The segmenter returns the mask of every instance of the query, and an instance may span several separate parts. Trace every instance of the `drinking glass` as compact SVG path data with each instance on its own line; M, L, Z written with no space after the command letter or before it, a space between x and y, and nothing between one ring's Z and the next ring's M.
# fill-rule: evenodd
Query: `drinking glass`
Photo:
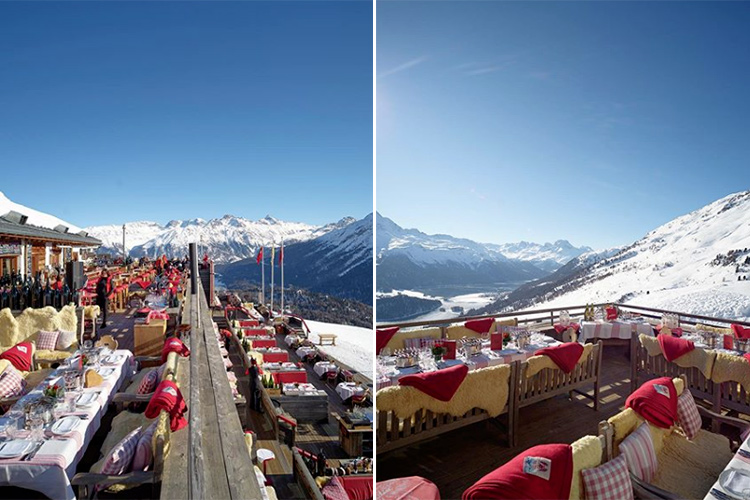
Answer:
M30 414L30 421L29 421L31 433L31 439L35 441L41 441L44 437L43 429L44 427L44 413L43 409L39 408L35 408Z
M14 439L19 436L19 435L23 429L25 423L23 413L19 411L11 411L7 416L7 424L5 428L5 433L10 439Z
M83 347L84 351L90 352L92 350L93 346L93 341L90 339L88 339L83 341Z

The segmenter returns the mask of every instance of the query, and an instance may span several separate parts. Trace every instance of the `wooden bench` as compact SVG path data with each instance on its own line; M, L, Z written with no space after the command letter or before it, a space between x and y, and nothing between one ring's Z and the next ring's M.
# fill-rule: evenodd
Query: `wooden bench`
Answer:
M319 345L323 346L325 341L330 342L330 344L335 346L336 344L336 340L337 336L336 334L332 334L320 333L322 334L318 334L319 340Z

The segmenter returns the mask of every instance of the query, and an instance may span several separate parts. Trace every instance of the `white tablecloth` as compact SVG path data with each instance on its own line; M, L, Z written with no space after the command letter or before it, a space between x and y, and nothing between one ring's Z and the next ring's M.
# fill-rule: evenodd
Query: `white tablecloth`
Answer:
M283 386L283 393L286 395L307 396L308 395L318 395L322 392L322 393L326 393L324 391L318 391L315 386L309 383L300 383L296 387L294 383L284 383Z
M268 363L263 363L262 367L264 371L287 371L302 370L304 369L297 367L296 363L290 362L266 362Z
M302 347L301 347L296 350L296 354L301 358L299 359L303 359L307 356L313 356L317 354L317 349L313 347L308 347L304 346Z
M750 437L744 441L735 455L726 466L724 470L733 469L738 469L746 474L750 475L750 456ZM719 478L717 480L712 487L723 493L731 496L729 492L720 485ZM716 500L716 497L709 492L705 497L705 500Z
M334 363L326 361L321 361L314 364L313 371L320 377L321 377L330 371L334 371L338 372L339 370L337 366Z
M638 335L642 333L648 335L653 335L653 329L650 324L642 321L628 321L616 320L611 322L585 321L581 321L581 329L578 341L583 344L589 339L607 339L611 338L630 339L634 332Z
M342 382L337 385L336 390L337 394L343 399L341 400L346 400L355 395L359 396L365 393L365 386L358 386L353 382Z
M54 500L60 499L75 500L75 495L69 479L75 474L78 464L97 430L109 404L122 385L125 379L132 375L132 352L124 350L118 350L113 354L122 356L118 363L113 365L103 365L102 369L111 366L116 370L110 377L105 378L100 386L84 389L84 392L100 392L100 396L90 408L77 408L76 414L86 413L88 419L82 420L68 438L47 440L30 461L0 460L0 486L10 485L37 491ZM29 396L42 393L42 389L50 383L44 380L39 386L29 393Z
M291 347L295 342L299 340L299 336L290 334L284 338L286 344Z

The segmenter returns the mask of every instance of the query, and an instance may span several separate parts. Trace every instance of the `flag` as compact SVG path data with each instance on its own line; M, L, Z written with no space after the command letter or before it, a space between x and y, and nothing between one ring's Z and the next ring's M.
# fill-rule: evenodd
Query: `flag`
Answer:
M260 264L263 258L263 247L261 247L258 252L256 259L256 263L259 264Z
M280 266L283 262L283 258L284 250L283 243L281 244L279 255L279 264Z

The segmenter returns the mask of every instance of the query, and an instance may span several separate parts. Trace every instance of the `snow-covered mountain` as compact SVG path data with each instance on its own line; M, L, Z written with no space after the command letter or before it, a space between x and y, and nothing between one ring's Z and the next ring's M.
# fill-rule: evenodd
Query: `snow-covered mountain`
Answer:
M577 248L565 240L544 244L523 242L503 245L481 243L447 235L429 235L415 229L404 229L391 220L377 214L377 283L379 292L395 289L423 290L432 286L505 283L528 281L545 276L571 259L591 250L587 247Z
M315 238L285 246L284 257L285 284L330 294L345 298L351 298L368 304L372 304L372 213L363 219L352 222L348 219L337 227ZM257 264L255 258L253 257L216 268L224 281L229 287L237 287L244 281L260 283L261 279L261 266ZM274 262L277 287L280 281L278 258ZM266 259L265 274L267 285L270 281L270 268Z
M750 219L750 190L730 195L661 226L612 256L591 263L571 275L541 286L547 279L537 281L538 292L521 300L504 302L493 307L541 306L545 307L570 306L593 302L623 301L641 305L730 318L750 318Z
M0 192L0 216L4 215L11 211L17 212L27 216L26 224L49 229L53 229L59 225L66 226L71 234L81 232L81 228L56 217L30 208L12 201L2 192Z
M345 227L356 220L348 216L337 222L321 226L315 226L303 223L281 221L270 216L255 221L231 215L226 215L221 218L208 220L198 218L189 220L173 220L162 226L155 222L135 222L126 224L126 245L131 256L136 257L148 256L153 257L164 254L171 257L185 255L190 242L199 243L202 252L207 251L217 263L230 263L256 255L260 245L280 244L282 240L287 244L309 240L323 235L335 229ZM101 252L122 252L122 225L109 225L86 228L90 234L104 241Z
M588 246L576 247L566 240L558 240L553 243L547 243L541 244L523 241L516 243L508 243L500 245L490 245L508 258L518 260L530 262L543 270L551 272L556 270L573 259L583 254L594 251Z

